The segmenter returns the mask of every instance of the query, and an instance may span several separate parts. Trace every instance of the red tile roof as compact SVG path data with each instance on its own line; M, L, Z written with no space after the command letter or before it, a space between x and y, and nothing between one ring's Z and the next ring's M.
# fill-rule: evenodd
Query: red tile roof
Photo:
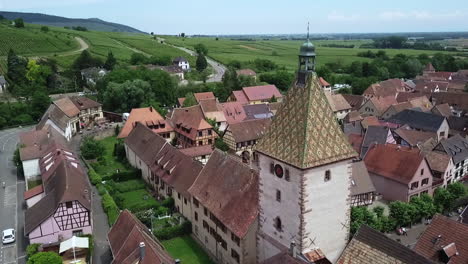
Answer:
M319 76L319 81L322 87L323 86L330 86L330 82L329 84L324 78L320 77Z
M391 96L395 98L398 93L400 92L404 92L405 90L409 90L410 88L406 83L399 79L388 79L390 80L382 81L382 82L370 85L364 92L363 95L368 95L378 97L384 97Z
M189 148L179 149L179 151L188 156L193 157L197 157L205 155L209 155L214 151L213 146L214 145L201 145L203 146L198 146Z
M238 91L233 91L232 94L235 99L235 101L241 103L241 104L245 104L248 103L248 100L246 96L242 90L236 90Z
M30 199L31 198L44 192L42 184L30 189L23 194L24 200Z
M404 92L398 93L397 97L396 98L397 102L400 103L409 101L414 98L425 96L427 99L428 97L427 93L424 93L416 91L414 92Z
M253 223L257 217L258 213L258 174L240 161L218 150L215 150L207 163L200 173L198 177L190 188L189 193L194 197L214 215L232 232L240 238L244 238Z
M237 70L236 72L238 76L241 75L252 76L256 76L256 72L250 69L240 69L242 70Z
M73 117L79 114L80 111L75 105L69 97L65 97L52 102L68 117Z
M429 226L420 237L415 246L414 251L434 261L447 263L444 259L445 254L451 255L449 264L464 264L468 263L468 225L456 221L441 215L436 215ZM443 253L444 249L446 253Z
M202 100L212 99L216 99L216 98L213 93L214 92L203 92L201 93L194 93L194 96L197 102L200 102Z
M186 98L184 97L176 99L178 100L178 102L179 106L183 106L183 104Z
M141 123L150 127L159 127L152 130L156 133L162 133L169 132L174 130L170 124L164 120L164 118L152 107L146 107L144 108L136 108L132 109L128 118L118 136L118 138L123 138L127 137L135 126L137 122L141 122ZM164 126L164 128L161 127Z
M221 104L223 112L228 124L233 124L241 122L246 118L246 114L244 108L243 109L242 103L235 101L237 102L229 102L223 103Z
M271 123L271 119L256 119L252 120L249 120L234 124L230 125L226 130L231 131L233 137L236 143L246 142L248 141L257 140L261 138L269 127Z
M393 144L377 144L370 147L364 158L364 161L369 172L374 173L404 184L409 184L414 176L421 163L425 161L424 155L416 148L411 148Z
M359 154L360 154L362 144L363 140L363 136L362 135L354 134L349 134L348 136L348 140L351 145L355 151Z
M144 264L167 264L174 263L174 261L169 255L162 244L149 231L147 227L143 224L132 214L128 210L124 210L120 214L115 224L113 225L108 234L108 238L113 258L112 264L131 264L135 263ZM145 255L143 260L139 261L140 255L140 243L143 242L145 246Z
M274 95L277 99L282 97L282 95L279 91L275 85L262 85L264 86L259 86L243 87L242 89L245 94L245 95L249 101L268 100L272 98Z
M361 123L364 129L366 129L370 126L380 126L380 123L377 117L373 116L367 116L366 118L365 116L361 122Z
M212 129L212 126L206 121L203 113L199 104L194 106L174 109L170 115L169 121L176 132L185 136L195 141L199 130Z
M434 132L430 132L414 130L408 128L408 127L404 126L394 130L394 133L399 136L404 140L414 147L425 142L429 139L432 138L437 139L437 134Z

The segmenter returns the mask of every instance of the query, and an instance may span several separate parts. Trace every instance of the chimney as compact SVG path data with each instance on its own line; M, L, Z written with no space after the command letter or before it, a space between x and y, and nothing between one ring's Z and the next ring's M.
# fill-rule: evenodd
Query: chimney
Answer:
M140 242L139 246L140 256L140 262L144 259L145 255L145 244L144 242Z
M150 112L153 112L153 108L150 106L149 108Z
M293 239L293 241L291 241L290 246L290 255L294 258L298 257L297 256L297 252L296 243Z

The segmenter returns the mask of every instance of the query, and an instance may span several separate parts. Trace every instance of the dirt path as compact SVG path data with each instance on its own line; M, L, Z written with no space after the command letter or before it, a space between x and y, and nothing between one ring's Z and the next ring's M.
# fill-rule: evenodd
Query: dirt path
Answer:
M149 54L141 50L137 49L126 43L125 43L113 38L111 38L112 40L121 45L133 51L133 52L140 53L148 57L151 57L151 54Z

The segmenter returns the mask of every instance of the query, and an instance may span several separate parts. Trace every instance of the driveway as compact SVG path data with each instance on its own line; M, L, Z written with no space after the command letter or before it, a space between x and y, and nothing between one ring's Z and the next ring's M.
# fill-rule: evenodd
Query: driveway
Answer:
M0 250L0 264L26 263L25 258L25 253L28 242L24 235L24 211L23 194L25 187L24 178L17 175L16 167L13 162L13 156L19 138L18 133L31 129L31 127L26 128L15 128L0 131L0 181L5 182L6 188L0 188L0 231L9 228L13 228L17 231L16 238L16 242L8 245L1 245Z

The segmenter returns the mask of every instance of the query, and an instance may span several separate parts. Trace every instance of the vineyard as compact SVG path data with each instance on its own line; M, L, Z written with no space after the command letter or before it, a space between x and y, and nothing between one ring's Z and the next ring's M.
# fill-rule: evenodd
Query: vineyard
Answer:
M11 48L15 50L16 53L26 56L37 55L52 55L57 52L63 52L72 50L78 48L78 44L74 39L74 35L55 31L50 31L46 33L41 31L39 27L29 25L25 28L18 29L6 24L0 24L0 57L6 56Z

